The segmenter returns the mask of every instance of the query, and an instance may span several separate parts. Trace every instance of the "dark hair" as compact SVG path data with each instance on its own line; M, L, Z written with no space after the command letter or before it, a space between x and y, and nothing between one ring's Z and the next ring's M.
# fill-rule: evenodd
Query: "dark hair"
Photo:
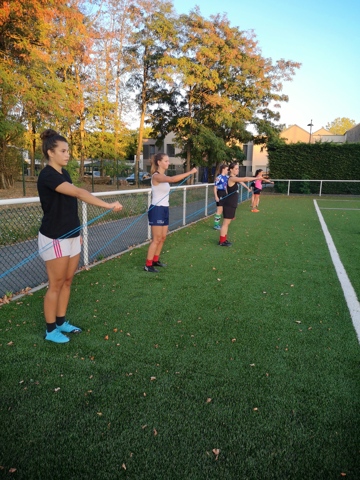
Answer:
M151 174L155 173L157 170L159 162L168 154L161 152L158 153L152 156L151 161Z
M259 173L263 171L262 169L258 169L257 171L256 169L255 176L259 175Z
M230 163L228 167L229 167L229 170L232 170L237 164L238 166L238 162L234 161Z
M66 138L59 134L55 131L51 129L47 129L41 133L40 137L42 141L42 151L46 159L49 160L48 150L52 150L53 151L57 145L58 142L60 141L68 143L66 139Z

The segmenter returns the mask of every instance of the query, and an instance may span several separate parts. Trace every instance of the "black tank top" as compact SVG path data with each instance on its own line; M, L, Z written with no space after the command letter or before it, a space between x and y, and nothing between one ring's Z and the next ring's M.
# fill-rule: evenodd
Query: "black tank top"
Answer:
M236 208L238 204L238 183L233 183L235 184L231 187L230 188L229 184L228 182L227 191L227 195L228 195L225 200L226 200L226 204L229 206L235 207Z

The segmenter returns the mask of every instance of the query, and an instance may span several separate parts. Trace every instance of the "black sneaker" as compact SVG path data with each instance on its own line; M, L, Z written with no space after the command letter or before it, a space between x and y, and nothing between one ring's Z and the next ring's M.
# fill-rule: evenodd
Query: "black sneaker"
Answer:
M168 265L159 261L153 261L152 266L155 267L165 267Z
M153 273L158 273L158 270L156 269L152 266L146 266L145 264L144 269L145 271Z
M218 245L221 246L229 247L233 244L227 240L223 241L225 242L221 242L219 241Z

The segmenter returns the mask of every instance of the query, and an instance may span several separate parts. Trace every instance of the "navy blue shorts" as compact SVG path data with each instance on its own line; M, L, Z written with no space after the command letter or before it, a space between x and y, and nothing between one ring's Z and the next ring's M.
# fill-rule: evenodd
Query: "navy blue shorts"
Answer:
M149 225L152 226L168 226L169 224L169 207L167 206L156 206L150 205L150 207L148 213L148 217Z
M254 188L253 193L259 195L260 195L262 190L260 189Z

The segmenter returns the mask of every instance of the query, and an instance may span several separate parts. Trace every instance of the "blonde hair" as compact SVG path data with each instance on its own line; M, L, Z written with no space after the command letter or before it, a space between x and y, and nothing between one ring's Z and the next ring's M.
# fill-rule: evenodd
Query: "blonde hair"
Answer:
M161 152L158 153L152 156L151 161L151 172L150 170L151 175L155 173L158 169L158 166L159 162L168 154Z

